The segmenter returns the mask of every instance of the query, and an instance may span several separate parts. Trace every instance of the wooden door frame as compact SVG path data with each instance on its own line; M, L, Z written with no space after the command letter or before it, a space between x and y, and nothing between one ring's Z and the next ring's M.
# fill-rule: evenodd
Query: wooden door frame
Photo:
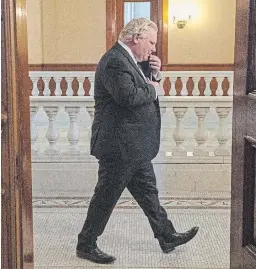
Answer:
M158 35L157 52L163 64L168 64L168 4L169 0L106 0L106 50L110 49L118 39L118 36L123 27L124 9L124 2L146 2L151 1L151 20L157 24L158 28Z
M246 269L255 268L256 261L253 257L256 253L256 248L251 238L253 227L251 216L253 216L254 200L252 190L255 190L255 184L250 179L255 171L255 160L253 156L254 147L256 142L249 138L255 131L256 127L248 129L246 125L255 126L256 111L252 107L255 102L248 95L247 89L248 69L249 19L250 4L252 0L236 0L235 52L234 77L233 121L232 159L232 171L231 194L231 225L230 248L230 264L232 269L236 269L245 268L244 266L246 263ZM246 111L255 111L251 114Z
M1 151L2 155L1 166L2 170L1 177L1 184L2 190L1 194L2 216L1 230L2 234L2 247L1 262L2 268L23 269L33 269L33 234L32 211L32 189L31 166L30 118L30 109L28 85L28 66L26 14L26 0L1 0L1 13L2 17L1 24L2 35L1 39L2 57L1 62L2 80L1 103L2 147Z

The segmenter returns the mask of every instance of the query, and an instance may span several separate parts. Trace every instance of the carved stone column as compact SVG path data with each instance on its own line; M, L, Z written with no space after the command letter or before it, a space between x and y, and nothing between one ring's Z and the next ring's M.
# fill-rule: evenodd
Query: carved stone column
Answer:
M79 84L78 93L77 91L78 96L84 96L85 92L83 86L83 85L85 78L83 77L77 77L77 79Z
M216 156L229 156L230 154L230 152L228 150L226 145L228 140L228 136L226 126L226 120L228 116L231 109L232 108L224 108L218 107L217 106L216 111L220 119L219 126L216 136L218 140L219 146L214 152Z
M200 77L193 77L194 87L193 92L193 96L199 96L200 94L200 93L199 89L198 84L200 80Z
M54 77L55 82L56 84L56 88L54 94L55 92L55 96L61 96L62 95L62 91L60 86L61 80L62 82L62 77Z
M33 96L38 96L39 95L39 91L37 85L39 78L40 77L32 77L30 78L33 84L32 95Z
M67 83L67 88L66 95L69 96L73 96L72 82L74 78L72 77L67 77L65 78Z
M31 131L30 129L31 135L31 151L32 155L36 155L38 154L38 150L35 144L36 141L38 137L38 134L34 120L34 118L38 110L38 107L36 106L30 106L30 125Z
M176 126L173 133L173 137L176 144L176 146L173 150L173 155L176 156L186 156L187 154L187 152L183 146L184 141L186 136L184 131L183 120L186 113L188 109L187 107L181 108L174 107L173 110L174 113L176 118Z
M90 86L91 84L90 88L90 92L89 92L91 97L92 96L94 95L94 87L95 77L93 76L89 76L91 77L88 77L89 82L90 80Z
M49 83L51 78L49 77L42 77L42 78L44 82L44 86L45 84L44 89L44 93L43 91L44 96L50 96L50 92Z
M46 137L49 143L49 145L48 149L45 150L45 154L50 155L59 155L60 151L56 148L56 144L59 136L56 124L56 117L58 113L59 109L59 107L48 107L46 106L43 108L47 115L49 119L49 123L48 128L46 135Z
M216 92L217 97L218 96L222 96L223 95L222 84L224 78L222 77L218 77L216 78L218 85Z
M195 110L195 112L198 118L198 127L196 131L194 136L196 141L197 141L198 146L194 149L194 156L209 156L209 152L205 147L205 143L208 137L207 129L205 127L205 122L204 122L206 114L209 112L209 107L196 107Z
M69 130L67 136L70 145L68 149L65 153L65 155L69 155L72 156L76 155L80 155L81 151L77 148L77 144L79 140L79 133L77 123L77 118L79 111L80 113L80 108L78 105L77 107L71 106L65 106L65 111L68 113L70 121L70 125Z

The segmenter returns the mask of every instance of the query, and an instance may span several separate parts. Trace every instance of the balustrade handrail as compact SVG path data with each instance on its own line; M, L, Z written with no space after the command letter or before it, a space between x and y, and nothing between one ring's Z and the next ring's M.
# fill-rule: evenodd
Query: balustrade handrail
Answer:
M206 107L217 107L221 106L226 107L232 107L233 96L225 96L224 98L221 96L183 96L183 98L179 98L178 96L159 96L160 106L165 107L179 107L183 106L190 107L195 107L195 103L201 106ZM49 106L56 106L56 103L67 103L72 102L79 103L83 102L90 103L94 103L94 96L30 96L30 104L37 103L49 103Z
M159 95L172 96L216 96L216 95L223 96L233 96L233 71L161 71L163 78L161 81L158 93ZM93 95L95 71L30 71L29 76L31 81L32 87L30 87L31 95L35 96L39 95L40 96L63 96L67 95L72 96L86 96ZM74 86L74 81L77 85Z

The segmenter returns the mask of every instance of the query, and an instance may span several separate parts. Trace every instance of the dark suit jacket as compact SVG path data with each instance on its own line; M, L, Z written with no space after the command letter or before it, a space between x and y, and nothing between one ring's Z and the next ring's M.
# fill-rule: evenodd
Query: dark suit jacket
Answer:
M91 148L91 154L100 159L110 159L117 158L129 162L151 161L157 154L159 150L161 121L159 104L154 87L146 83L139 69L129 54L120 44L116 43L101 59L97 66L95 77L95 87L94 91L95 107L95 115L92 127Z

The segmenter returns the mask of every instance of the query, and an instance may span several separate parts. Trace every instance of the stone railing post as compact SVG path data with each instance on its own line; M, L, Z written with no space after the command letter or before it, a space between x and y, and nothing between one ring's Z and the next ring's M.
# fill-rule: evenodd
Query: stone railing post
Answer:
M183 146L184 141L186 136L185 133L183 124L183 120L186 113L188 109L187 107L174 107L173 110L174 113L176 118L176 126L173 132L173 138L176 144L176 146L173 150L173 155L176 156L185 156L187 155L187 151Z
M74 78L72 75L72 77L66 76L68 77L65 77L67 84L67 88L66 95L69 96L73 96L72 82Z
M217 97L218 96L222 96L223 95L222 84L224 77L216 77L216 78L218 85L216 92Z
M193 92L192 91L193 96L199 96L200 94L200 93L199 89L198 84L200 80L200 77L196 76L194 77L192 77L194 83L194 87Z
M181 77L182 85L181 95L184 96L188 95L188 93L187 89L186 84L188 80L188 77L187 76L183 76Z
M95 79L94 74L93 76L89 76L88 79L90 83L90 93L89 91L91 97L92 96L94 95L94 83Z
M49 123L48 128L46 135L46 137L49 143L49 145L48 149L45 150L45 154L48 155L59 155L60 151L56 148L56 144L59 136L56 124L56 117L58 113L59 109L59 107L57 106L44 106L43 108L47 115L49 119Z
M204 95L206 96L210 96L211 94L210 83L212 79L212 76L205 76L204 78L206 85L206 87L204 91Z
M42 77L42 78L44 82L45 87L44 88L43 95L46 96L50 96L50 91L49 84L51 77L45 76Z
M77 91L78 96L84 96L85 93L83 85L85 78L83 77L77 77L77 79L79 84L78 93Z
M170 76L169 79L171 84L170 95L171 96L175 96L176 94L176 90L175 85L177 78L177 77Z
M195 107L195 112L198 118L198 127L194 135L196 141L198 145L194 150L194 156L209 156L209 151L206 149L205 144L206 141L208 137L207 130L205 127L205 117L206 115L209 111L209 107Z
M216 156L229 156L230 154L230 153L226 146L228 140L228 136L226 126L226 120L228 116L231 109L231 108L224 107L226 108L221 107L217 107L216 110L220 120L218 130L216 135L219 145L219 146L214 152Z
M80 113L80 108L79 106L75 106L69 105L71 106L66 105L65 107L65 111L68 113L70 122L69 130L67 136L67 138L70 144L67 151L63 154L72 156L75 155L80 155L80 151L77 147L77 144L79 140L79 133L77 123L77 118L79 111Z
M39 91L37 85L39 78L40 77L32 77L30 78L33 84L32 95L33 96L38 96L39 95Z
M54 77L54 80L56 84L55 93L54 91L55 96L61 96L62 94L62 92L60 84L62 80L62 77Z
M31 131L30 129L31 135L31 151L32 155L37 155L38 153L38 149L35 143L38 137L38 134L36 126L34 120L35 115L37 114L38 108L37 106L30 106L30 125Z

